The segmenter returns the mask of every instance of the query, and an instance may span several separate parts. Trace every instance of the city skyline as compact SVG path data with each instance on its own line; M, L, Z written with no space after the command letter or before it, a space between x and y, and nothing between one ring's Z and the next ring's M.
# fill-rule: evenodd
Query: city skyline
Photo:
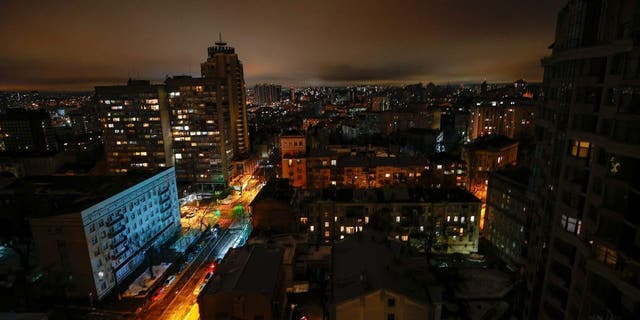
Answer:
M397 84L421 82L447 83L476 82L506 82L521 78L533 81L541 81L540 58L549 54L547 47L553 42L556 13L564 3L556 1L536 1L514 2L493 0L480 3L451 3L444 1L405 2L397 5L390 2L367 4L356 1L333 3L309 3L273 2L262 7L253 2L229 3L190 2L180 5L162 2L119 3L110 1L88 4L69 2L64 5L6 2L1 5L0 39L6 45L0 56L0 90L89 90L94 86L120 83L130 77L162 81L167 76L186 74L197 76L202 52L222 35L223 39L243 53L247 84L270 82L297 86L367 84Z

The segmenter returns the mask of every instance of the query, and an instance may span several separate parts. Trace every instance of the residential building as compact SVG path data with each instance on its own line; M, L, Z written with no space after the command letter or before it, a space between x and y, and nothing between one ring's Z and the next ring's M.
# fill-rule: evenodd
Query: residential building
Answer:
M51 122L51 117L45 109L29 110L10 108L5 114L0 115L0 140L4 142L4 151L12 153L21 153L25 152L34 153L48 153L57 151L58 149L54 131Z
M296 224L296 219L293 206L294 194L294 190L287 179L273 179L268 181L252 201L249 206L250 213L252 217L252 226L253 230L262 231L268 231L271 233L291 233L295 230Z
M352 320L383 319L406 320L413 319L440 319L442 311L442 288L428 272L424 259L412 259L403 248L403 243L388 240L385 235L369 232L364 232L356 237L352 237L336 243L333 250L332 263L331 309L329 318L337 320L346 319Z
M284 311L287 306L285 293L283 259L284 250L278 246L263 244L254 244L230 249L217 268L215 275L202 290L197 299L201 319L232 319L247 320L262 319L266 320L281 319L285 317Z
M471 114L469 121L469 139L474 140L483 136L495 134L498 135L503 135L515 140L525 137L532 137L534 128L533 120L535 115L536 101L531 99L519 98L506 98L504 99L487 99L477 100L470 110Z
M256 84L254 88L254 94L256 103L260 105L267 105L272 103L281 101L282 87L281 85L267 84Z
M530 237L530 230L534 212L536 208L532 198L528 193L530 170L524 167L517 168L507 168L490 173L487 195L484 237L491 242L502 259L508 263L518 266L526 266Z
M279 136L279 146L281 157L281 177L285 179L289 179L291 185L298 188L307 186L307 160L306 155L307 153L306 138L302 133L294 132L287 132Z
M544 99L536 120L538 145L537 155L532 184L541 204L539 216L541 221L550 221L551 237L543 237L549 234L544 224L540 224L540 243L531 243L542 248L548 247L548 256L539 255L537 263L547 263L543 281L541 274L533 275L536 281L542 282L539 309L535 305L525 308L525 317L540 319L636 319L640 313L640 242L640 223L635 206L640 200L640 185L637 178L640 171L640 112L637 63L640 56L640 46L637 41L637 28L640 18L637 14L640 4L634 0L602 1L573 0L567 3L558 15L555 41L550 55L542 60L544 68ZM530 287L530 301L536 301L536 292L539 288L534 285Z
M201 73L203 78L215 78L221 81L222 85L219 89L219 94L222 100L228 102L230 123L229 133L234 156L240 156L249 153L251 145L249 139L246 102L246 89L243 71L243 66L239 59L234 48L229 46L220 39L214 46L208 48L208 57L206 61L201 64Z
M467 253L476 252L478 247L479 223L481 202L466 190L460 189L441 189L397 188L383 189L327 189L315 191L311 196L310 200L302 210L299 220L301 224L309 233L314 241L330 243L358 233L368 228L376 228L387 230L389 236L419 247L424 247L426 242L431 242L430 247L433 252L450 253Z
M195 78L184 76L168 78L165 82L168 93L172 141L177 177L179 182L187 182L197 186L197 190L212 190L227 186L231 178L232 165L235 155L231 139L231 131L230 105L223 81L217 78Z
M518 142L504 136L492 135L477 139L463 147L462 154L462 158L467 164L469 181L467 185L468 189L483 201L485 201L489 172L508 166L515 166L517 162L518 146Z
M156 85L144 80L129 80L125 86L100 86L95 88L100 117L103 128L103 137L108 173L125 173L131 170L140 170L153 171L161 168L173 166L174 162L167 95L164 85Z
M161 245L180 231L180 215L174 167L153 174L102 177L76 176L39 177L26 181L39 189L34 201L44 204L30 220L31 229L38 264L46 274L67 274L68 294L76 298L102 299L139 266L144 263L148 251Z

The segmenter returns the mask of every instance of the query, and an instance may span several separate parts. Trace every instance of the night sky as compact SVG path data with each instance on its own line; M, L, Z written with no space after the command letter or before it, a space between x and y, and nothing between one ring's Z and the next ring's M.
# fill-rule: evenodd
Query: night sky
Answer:
M495 0L351 1L347 0L281 1L162 1L50 1L0 0L0 89L78 90L91 89L96 85L123 83L128 77L161 80L167 75L188 74L199 76L199 65L206 57L206 49L222 34L225 41L235 47L245 67L245 79L249 85L259 82L272 82L287 85L334 85L360 83L394 84L432 81L436 83L479 82L485 79L490 82L505 82L522 78L538 82L542 75L539 59L549 53L548 47L554 39L555 19L565 0Z

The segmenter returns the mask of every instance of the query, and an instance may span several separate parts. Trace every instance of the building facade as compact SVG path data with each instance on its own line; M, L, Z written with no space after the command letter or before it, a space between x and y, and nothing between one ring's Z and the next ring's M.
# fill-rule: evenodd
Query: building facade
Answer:
M174 168L168 168L114 194L96 202L92 200L103 198L104 194L94 199L95 194L81 194L88 186L78 185L77 198L84 201L78 205L78 211L65 207L61 213L31 219L30 224L39 265L45 270L59 272L69 276L70 285L69 294L75 297L83 297L92 296L101 300L139 266L144 262L148 251L159 246L178 233L181 229L179 206ZM60 177L68 180L66 185L73 185L75 181L85 177ZM100 184L90 186L96 189L114 188L111 184Z
M255 102L260 105L267 105L272 103L281 101L282 86L278 85L270 84L256 84L254 88L254 92Z
M532 216L535 209L535 204L528 193L528 182L531 171L526 168L510 168L490 173L487 195L484 235L487 240L491 242L503 260L517 266L525 266L528 252Z
M548 246L548 255L537 259L546 264L542 286L530 285L531 301L535 301L537 290L541 290L541 303L524 310L526 317L544 319L615 319L636 318L640 312L640 223L635 206L640 199L640 186L637 178L640 166L640 127L638 93L640 47L637 41L640 3L632 0L604 1L570 0L558 15L556 34L551 55L542 60L544 68L544 99L536 121L538 146L533 187L540 198L541 207L540 220L550 221L550 226L540 225L541 244ZM545 228L551 229L551 238L545 238ZM538 272L535 279L541 281L542 275Z
M57 151L58 148L54 131L52 127L51 117L47 111L42 109L37 110L9 109L6 114L0 115L0 139L4 144L4 150L0 150L15 153L25 152L36 153L48 153Z
M213 46L208 48L208 57L206 61L201 64L201 74L203 78L216 78L223 82L219 93L229 106L230 129L229 130L231 143L233 148L233 152L237 157L249 153L251 147L249 138L247 117L246 98L246 88L243 71L243 66L233 48L220 40Z
M471 114L469 120L469 139L474 140L480 137L494 134L507 136L512 139L518 139L522 137L531 137L533 134L534 124L533 120L535 115L536 101L529 99L515 99L502 99L484 100L476 101L475 105L471 107Z
M299 220L302 229L307 231L315 241L330 243L358 233L369 227L374 227L386 230L389 236L404 242L408 242L419 247L430 241L429 247L433 252L450 253L466 253L477 252L479 235L479 223L481 204L476 197L462 189L452 189L446 190L393 188L360 190L348 189L327 189L317 192L313 201L307 204Z
M171 125L172 141L177 177L180 182L189 182L196 185L198 190L210 190L226 186L231 178L232 162L235 154L231 139L231 124L229 99L225 99L225 91L223 82L216 78L194 78L182 76L170 78L166 80L171 117Z
M504 136L493 135L480 138L464 146L462 150L462 159L467 163L468 181L467 186L469 190L482 200L485 201L489 174L492 171L509 166L515 166L517 162L518 148L518 142Z
M109 173L125 173L131 170L142 170L153 171L159 168L169 167L174 165L168 104L166 91L164 85L152 85L149 81L137 80L129 80L126 86L95 87L95 97L100 112L106 161Z

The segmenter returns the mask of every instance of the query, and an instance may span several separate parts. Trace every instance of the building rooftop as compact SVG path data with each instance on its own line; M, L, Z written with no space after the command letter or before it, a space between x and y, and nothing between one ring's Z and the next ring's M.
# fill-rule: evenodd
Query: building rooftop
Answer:
M293 196L294 190L289 184L289 179L270 179L266 184L253 199L250 205L251 206L260 201L268 198L290 203Z
M477 139L472 142L465 147L471 150L495 150L500 149L514 145L518 145L517 141L505 136L501 135L488 135Z
M170 168L151 172L132 172L126 175L116 176L38 176L15 179L9 184L3 185L0 192L11 192L28 194L35 201L40 202L37 212L31 212L39 217L76 212L86 209L159 173Z
M303 132L298 130L287 130L280 135L280 137L303 137L305 136Z
M202 295L212 295L226 293L255 293L273 296L278 287L279 273L283 258L283 249L276 246L261 244L253 244L243 247L230 249L218 267L215 277L207 284L203 290Z
M407 296L418 302L434 301L429 295L428 284L433 285L437 284L432 276L426 272L426 266L417 266L408 254L402 243L388 240L384 235L366 231L357 236L348 238L335 244L333 251L333 271L334 277L333 296L334 302L338 303L358 297L379 290L386 290Z
M494 175L498 175L511 180L516 183L526 187L528 185L531 173L530 169L526 167L517 167L509 166L490 174Z
M108 95L119 94L127 94L150 93L157 93L159 88L164 86L161 84L151 84L149 80L139 80L129 79L126 85L102 86L96 86L95 89L96 95L99 96L104 94Z
M480 202L480 200L468 191L459 188L443 189L411 188L381 188L377 189L323 189L318 199L323 201L344 202L437 202Z

